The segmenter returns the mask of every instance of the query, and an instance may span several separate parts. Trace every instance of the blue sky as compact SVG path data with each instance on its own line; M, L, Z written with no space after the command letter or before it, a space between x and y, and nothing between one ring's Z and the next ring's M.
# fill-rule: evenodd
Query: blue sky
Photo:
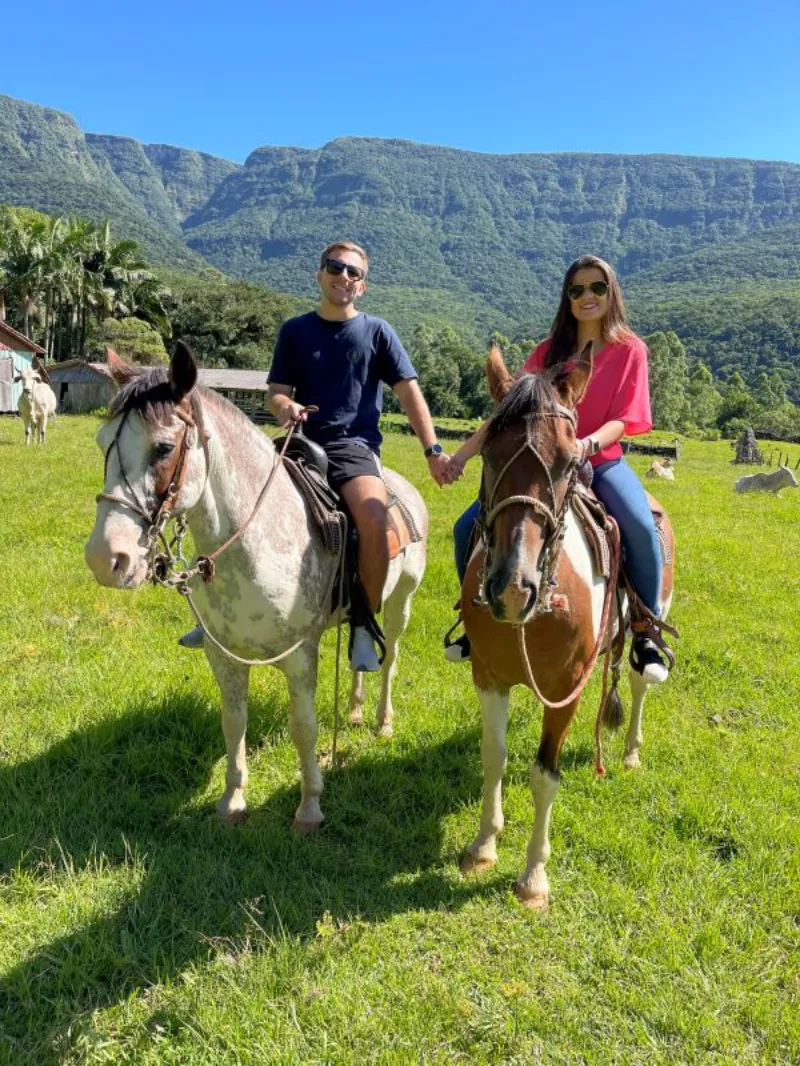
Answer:
M71 113L83 129L190 147L240 162L263 143L314 147L347 135L406 139L485 152L553 152L670 153L800 161L800 0L761 0L759 15L753 0L641 0L561 0L557 3L509 0L376 3L308 0L216 3L142 0L135 4L37 0L34 18L25 4L5 5L3 39L28 43L7 54L0 76L0 92Z

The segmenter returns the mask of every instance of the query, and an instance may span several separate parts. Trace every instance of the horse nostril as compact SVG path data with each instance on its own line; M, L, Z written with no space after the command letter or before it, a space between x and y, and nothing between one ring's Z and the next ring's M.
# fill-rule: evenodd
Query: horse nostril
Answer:
M121 572L126 573L130 564L130 556L124 553L117 553L112 557L111 566L112 573Z

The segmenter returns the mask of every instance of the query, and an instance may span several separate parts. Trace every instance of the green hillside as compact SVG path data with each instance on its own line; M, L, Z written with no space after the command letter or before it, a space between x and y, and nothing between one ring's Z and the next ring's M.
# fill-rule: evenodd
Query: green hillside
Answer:
M146 144L113 135L84 134L66 114L0 96L0 203L30 206L54 215L75 213L96 221L111 218L116 235L136 238L151 263L192 272L209 263L228 275L307 299L314 297L314 268L320 247L339 235L360 241L373 257L364 309L388 317L407 341L422 322L436 330L452 324L463 342L479 351L495 329L513 338L542 336L550 325L564 268L579 253L590 251L606 257L619 271L634 325L643 333L675 330L684 341L690 362L701 359L724 379L738 368L751 384L762 370L781 372L793 399L800 398L798 321L800 308L800 166L788 163L664 156L574 155L490 155L395 140L341 138L315 150L267 146L256 149L243 166L184 148Z
M113 220L115 232L138 241L154 262L195 269L201 264L200 258L187 247L181 236L180 227L161 212L149 213L147 204L118 177L106 155L97 144L92 145L71 117L63 113L0 96L0 204L31 207L50 215L79 215L99 222L107 218Z

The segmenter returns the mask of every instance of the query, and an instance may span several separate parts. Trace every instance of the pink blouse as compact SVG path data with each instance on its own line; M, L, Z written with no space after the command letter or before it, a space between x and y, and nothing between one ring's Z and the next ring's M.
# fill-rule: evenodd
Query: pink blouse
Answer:
M586 437L608 422L618 420L625 424L625 434L632 436L648 432L652 427L648 379L647 347L640 338L630 335L620 341L606 345L594 353L593 372L586 393L577 408L578 418L577 434L581 438ZM539 344L529 356L522 369L522 373L537 373L541 371L551 342L548 338ZM596 466L623 455L618 441L590 458L592 465Z

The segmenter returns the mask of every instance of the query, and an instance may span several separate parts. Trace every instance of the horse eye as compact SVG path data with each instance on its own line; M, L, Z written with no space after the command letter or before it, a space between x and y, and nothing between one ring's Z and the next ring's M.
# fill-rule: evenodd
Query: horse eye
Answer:
M168 457L174 451L174 445L169 442L160 442L155 445L153 449L153 458L154 462L158 462Z

